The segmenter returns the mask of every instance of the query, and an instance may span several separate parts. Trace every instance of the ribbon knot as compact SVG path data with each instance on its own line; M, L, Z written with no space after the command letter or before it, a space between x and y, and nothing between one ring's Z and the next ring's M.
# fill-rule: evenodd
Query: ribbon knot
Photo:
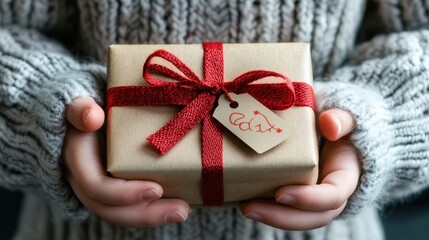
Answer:
M219 95L223 92L227 92L225 88L224 88L222 84L215 84L212 88L212 89L211 93L214 95Z
M252 87L260 91L264 91L266 87L274 87L270 93L266 95L256 94L255 98L261 101L269 102L270 108L282 109L286 109L294 105L295 99L295 92L291 81L285 76L276 72L261 70L250 71L240 75L230 82L224 82L223 49L221 43L204 43L204 80L200 79L187 65L174 55L164 50L158 50L149 56L144 65L143 72L143 76L146 81L153 86L171 86L177 89L184 87L188 88L188 94L196 94L193 100L162 128L147 138L150 143L163 154L167 153L179 141L193 128L207 116L213 108L216 99L224 92L230 101L233 101L228 93L229 91L239 93L249 91ZM274 77L283 79L285 83L279 84L257 84L251 85L251 83L267 77ZM150 62L157 57L162 58L180 71L178 72L166 66ZM155 77L154 75L162 76L174 81L168 81ZM287 91L279 97L274 92Z
M315 109L314 96L312 87L306 83L296 82L292 83L287 77L277 72L262 70L250 71L240 75L228 83L224 81L224 71L223 48L222 43L215 43L209 42L203 44L204 54L204 80L200 79L190 68L174 55L164 50L157 50L148 57L143 66L143 77L150 86L129 86L109 88L107 96L107 110L114 106L145 106L178 105L185 106L169 122L156 132L147 138L150 144L159 150L161 154L165 154L174 146L193 128L202 121L202 188L204 205L223 205L223 143L222 126L211 116L216 100L221 94L225 93L231 102L232 100L228 93L233 92L238 94L247 92L267 107L273 110L284 110L292 106L306 106ZM281 78L283 83L257 84L253 83L267 77ZM175 69L151 61L155 58L161 58L172 65ZM158 75L163 78L154 77Z

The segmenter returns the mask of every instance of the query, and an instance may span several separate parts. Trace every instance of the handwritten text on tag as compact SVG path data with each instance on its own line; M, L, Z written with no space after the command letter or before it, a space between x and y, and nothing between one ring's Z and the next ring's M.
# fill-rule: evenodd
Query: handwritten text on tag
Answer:
M238 94L230 93L229 94L234 102L230 102L224 94L218 99L218 106L213 113L213 117L216 119L234 134L258 153L262 153L278 145L289 137L291 131L288 130L288 124L281 118L254 98L250 95L246 93L237 95Z

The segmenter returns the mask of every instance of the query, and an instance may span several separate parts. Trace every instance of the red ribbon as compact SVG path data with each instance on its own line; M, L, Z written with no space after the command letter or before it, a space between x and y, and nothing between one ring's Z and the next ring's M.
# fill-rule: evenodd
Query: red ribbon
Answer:
M277 72L261 70L249 71L237 77L231 82L224 82L224 71L223 48L222 43L210 42L203 43L204 53L204 81L199 78L190 68L174 55L164 50L157 50L148 57L143 68L143 78L152 86L124 86L109 88L107 94L107 112L111 107L120 106L149 106L172 105L184 105L183 109L162 128L147 138L150 143L163 154L169 150L193 128L202 121L202 180L203 204L212 206L223 204L223 140L222 127L211 115L216 99L223 93L233 92L237 94L248 93L267 107L273 110L284 110L292 106L301 106L310 107L315 110L314 92L311 86L306 83L298 82L292 82L285 76ZM274 77L283 79L285 83L265 84L250 84L267 77ZM178 72L163 65L151 63L152 59L157 57L162 58L176 67ZM176 81L162 81L151 74L161 75Z

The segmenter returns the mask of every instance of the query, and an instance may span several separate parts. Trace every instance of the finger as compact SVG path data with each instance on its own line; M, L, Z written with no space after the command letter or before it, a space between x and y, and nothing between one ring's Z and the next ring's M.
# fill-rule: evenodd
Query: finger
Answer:
M244 216L250 219L261 222L274 227L286 230L300 230L300 231L318 228L328 224L337 216L341 213L345 206L345 203L337 209L333 210L319 212L305 211L294 208L262 201L254 201L243 204L241 207Z
M95 131L99 129L103 125L104 121L104 112L100 106L90 97L80 97L73 100L72 104L66 108L66 116L69 122L76 128L82 131Z
M71 127L68 132L65 154L64 153L67 168L77 183L92 200L102 203L112 205L121 205L132 204L141 201L151 201L160 198L163 192L162 187L158 184L154 182L144 181L129 181L107 177L101 162L97 137L97 134L92 132L88 133L81 132Z
M167 223L180 222L184 221L187 219L190 209L187 203L178 199L160 199L150 202L140 202L132 205L118 206L111 206L99 203L93 200L87 196L85 191L83 191L77 183L74 178L70 179L70 184L80 201L89 209L97 215L109 223L126 227L156 227Z
M319 117L319 121L318 121L321 133L327 139L331 141L335 141L348 134L353 130L355 124L352 116L350 113L340 109L330 109L323 112Z
M312 185L286 186L278 189L275 195L276 201L282 204L291 206L300 209L310 211L324 211L337 209L344 204L352 194L356 188L358 182L360 171L358 156L357 152L353 145L344 141L339 141L335 142L330 142L326 143L325 148L321 156L321 160L322 164L320 173L321 183L316 185Z

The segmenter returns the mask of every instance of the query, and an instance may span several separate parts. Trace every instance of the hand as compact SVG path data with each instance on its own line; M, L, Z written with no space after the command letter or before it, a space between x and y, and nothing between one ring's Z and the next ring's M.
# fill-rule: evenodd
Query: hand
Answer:
M251 201L242 204L241 208L244 215L251 219L256 220L275 227L287 230L308 230L324 226L328 224L342 212L349 198L356 188L360 174L360 166L357 151L351 143L344 137L354 129L354 122L350 113L337 109L331 109L322 113L319 118L319 124L322 135L328 140L322 150L320 158L320 174L318 184L314 185L295 185L282 187L276 191L275 196L276 202L262 201Z
M63 150L63 158L65 169L65 175L73 190L79 199L87 208L106 221L115 224L127 227L154 227L173 222L180 222L186 220L189 212L189 205L184 201L177 199L160 199L163 193L162 187L155 182L143 181L129 181L108 177L102 164L98 136L96 131L100 129L104 122L104 112L91 97L83 97L74 100L72 104L67 108L66 115L69 124Z

